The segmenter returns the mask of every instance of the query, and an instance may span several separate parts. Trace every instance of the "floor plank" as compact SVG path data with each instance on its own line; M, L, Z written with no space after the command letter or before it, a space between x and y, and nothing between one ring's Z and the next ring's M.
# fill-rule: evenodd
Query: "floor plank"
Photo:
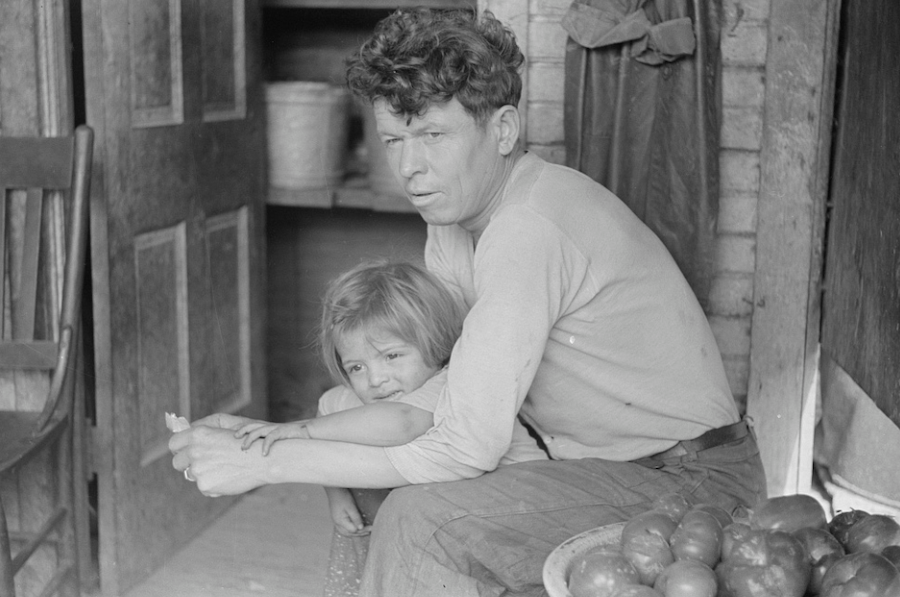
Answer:
M270 597L321 597L332 527L325 496L321 487L301 484L285 484L261 488L245 496L208 529L172 558L146 581L129 592L123 597L243 597L255 595Z

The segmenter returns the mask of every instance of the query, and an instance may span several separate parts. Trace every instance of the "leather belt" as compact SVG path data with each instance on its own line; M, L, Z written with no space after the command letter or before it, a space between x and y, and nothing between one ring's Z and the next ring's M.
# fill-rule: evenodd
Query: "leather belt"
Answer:
M680 457L692 453L697 453L721 445L739 440L747 436L750 432L747 422L743 420L734 424L710 430L694 439L681 441L669 449L647 458L654 460L660 460Z

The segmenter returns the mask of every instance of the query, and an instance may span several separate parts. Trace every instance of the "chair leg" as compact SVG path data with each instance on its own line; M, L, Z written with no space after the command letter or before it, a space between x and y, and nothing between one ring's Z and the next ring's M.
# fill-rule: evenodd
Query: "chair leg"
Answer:
M75 532L75 518L73 476L73 444L72 424L68 424L59 442L57 469L59 473L58 479L57 500L63 504L66 511L66 516L59 528L58 559L57 564L60 569L69 569L59 593L60 597L80 597L80 591L78 569L78 559Z
M0 499L0 597L15 597L14 576L14 571L12 565L12 558L8 527L5 511L3 507L2 499Z

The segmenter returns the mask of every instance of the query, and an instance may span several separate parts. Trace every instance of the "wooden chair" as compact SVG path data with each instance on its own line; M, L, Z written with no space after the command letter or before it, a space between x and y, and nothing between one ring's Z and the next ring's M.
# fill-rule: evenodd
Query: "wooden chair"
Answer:
M93 132L88 126L79 126L72 137L32 138L0 137L0 281L0 312L0 454L0 515L0 597L15 597L17 573L30 561L35 568L18 580L20 585L44 584L39 595L78 595L73 499L73 456L71 432L75 358L85 269ZM29 509L28 525L8 524L2 498L17 497L22 510ZM42 514L42 522L32 523L32 509ZM40 477L41 482L23 482L22 475ZM42 499L49 503L49 508L30 508Z

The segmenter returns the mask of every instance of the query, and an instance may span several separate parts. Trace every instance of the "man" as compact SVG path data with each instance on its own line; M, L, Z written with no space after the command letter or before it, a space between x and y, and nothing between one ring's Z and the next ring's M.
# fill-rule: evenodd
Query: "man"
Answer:
M765 481L754 438L740 418L729 389L715 340L696 298L660 241L616 196L581 173L543 161L520 146L518 110L523 58L511 33L490 15L409 9L386 18L348 63L350 90L373 104L379 135L386 146L389 160L411 202L429 225L425 263L465 301L468 312L429 431L406 445L380 448L299 440L266 458L238 462L219 430L197 428L172 441L175 468L192 470L206 493L237 493L264 483L296 481L348 486L403 487L391 493L377 517L360 595L540 595L542 562L556 545L580 531L625 519L649 508L654 498L666 492L682 492L690 501L716 503L732 512L765 496ZM532 426L553 459L493 469L508 446L517 414ZM217 419L206 424L226 426L234 421Z

